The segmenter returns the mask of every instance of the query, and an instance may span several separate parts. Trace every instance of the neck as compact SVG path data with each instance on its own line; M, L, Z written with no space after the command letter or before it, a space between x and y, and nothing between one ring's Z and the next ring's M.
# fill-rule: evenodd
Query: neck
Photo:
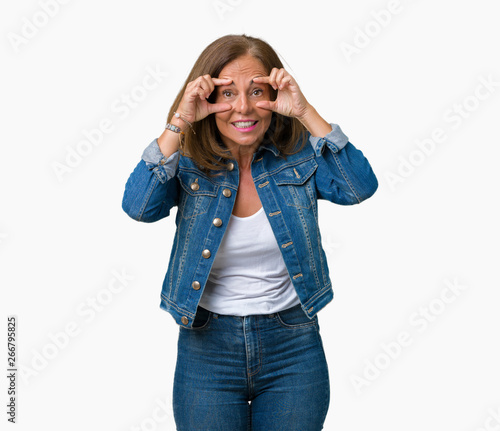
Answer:
M251 145L247 146L239 145L229 147L229 150L234 159L236 160L240 169L250 169L254 153L259 149L260 143L258 143Z

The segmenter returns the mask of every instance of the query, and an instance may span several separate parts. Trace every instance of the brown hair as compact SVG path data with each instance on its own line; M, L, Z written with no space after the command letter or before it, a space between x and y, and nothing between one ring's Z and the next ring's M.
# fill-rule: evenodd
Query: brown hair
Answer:
M170 119L179 105L188 84L200 76L208 74L213 77L218 77L223 68L229 63L244 55L249 54L261 62L269 75L273 67L282 68L283 64L274 50L268 43L260 39L244 35L227 35L216 40L206 47L195 63L171 107L168 117ZM205 118L193 124L194 134L188 130L181 141L181 149L182 153L193 159L200 168L206 171L213 170L219 170L225 167L224 160L231 157L229 151L223 146L215 121L214 115L210 115ZM273 112L271 124L263 140L273 143L280 151L285 156L298 151L297 144L305 135L306 130L300 121L292 117L287 117ZM271 87L271 100L275 100L278 92ZM207 100L211 103L215 103L215 90Z

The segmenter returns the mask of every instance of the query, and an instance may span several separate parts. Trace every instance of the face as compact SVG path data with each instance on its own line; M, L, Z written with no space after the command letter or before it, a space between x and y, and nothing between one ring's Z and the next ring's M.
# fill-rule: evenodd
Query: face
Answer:
M253 153L261 143L265 134L271 123L272 112L255 106L258 101L270 101L270 87L266 84L259 84L253 83L253 78L268 75L262 64L256 59L249 55L245 55L226 65L220 73L219 78L228 78L233 81L229 86L216 86L216 103L228 103L232 106L231 110L215 114L216 123L223 142L232 152L244 150Z

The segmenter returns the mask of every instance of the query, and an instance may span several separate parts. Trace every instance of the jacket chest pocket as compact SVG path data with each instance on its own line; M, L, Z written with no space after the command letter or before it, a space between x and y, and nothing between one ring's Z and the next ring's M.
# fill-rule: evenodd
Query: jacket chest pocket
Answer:
M287 204L287 205L306 209L311 207L316 202L316 194L313 186L313 182L310 180L317 168L317 164L315 160L312 159L295 166L291 166L284 169L274 176L276 184Z
M206 213L211 203L217 196L219 186L214 183L199 173L179 170L178 177L182 190L182 195L179 204L179 209L184 219L188 219Z

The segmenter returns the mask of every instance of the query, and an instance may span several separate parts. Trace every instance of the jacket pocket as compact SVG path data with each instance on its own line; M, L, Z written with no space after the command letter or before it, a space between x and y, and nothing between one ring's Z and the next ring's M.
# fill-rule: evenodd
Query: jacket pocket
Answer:
M178 179L182 189L182 195L179 204L179 209L184 219L188 219L206 213L213 199L216 198L219 186L211 181L200 173L201 172L179 170L178 175Z
M293 166L288 166L277 173L274 177L275 181L287 204L298 208L309 208L315 203L316 197L316 193L310 180L318 166L314 158Z

